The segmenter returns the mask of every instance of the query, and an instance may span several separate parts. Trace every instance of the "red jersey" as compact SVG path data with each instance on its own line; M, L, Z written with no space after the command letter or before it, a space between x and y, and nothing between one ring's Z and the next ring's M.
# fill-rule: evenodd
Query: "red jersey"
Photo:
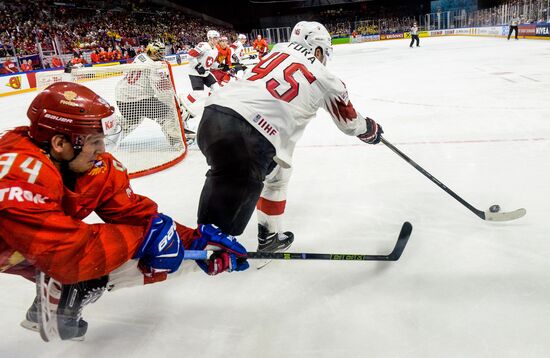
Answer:
M224 49L221 48L221 46L217 45L218 55L216 59L216 60L220 65L225 64L229 66L233 65L232 64L231 59L231 48L228 46Z
M253 43L253 48L261 55L262 55L268 52L268 45L265 39L262 39L258 41L258 39L255 39Z
M18 72L18 69L14 62L13 62L9 59L5 61L3 65L4 71L6 73L13 73Z
M99 58L101 62L105 62L109 61L109 55L108 55L109 53L105 51L101 51L99 54Z
M75 57L76 58L71 59L71 64L75 65L76 64L86 64L86 62L83 58L79 58Z
M104 153L98 156L92 169L76 177L74 191L64 186L61 175L45 152L38 148L27 135L28 127L20 127L0 135L0 272L16 273L28 277L33 275L34 266L62 283L74 283L104 276L132 258L147 231L151 216L157 213L157 204L148 198L134 193L131 188L126 170L110 153ZM177 230L185 247L198 235L195 230L177 224ZM81 220L94 211L107 224L86 224Z
M63 65L61 61L58 57L53 57L51 61L51 64L52 68L62 67Z
M22 64L21 65L21 69L24 73L25 72L33 70L32 65L26 64L28 63L24 63Z
M90 58L91 56L91 61L92 63L96 63L100 62L99 54L94 51L94 52L91 53Z

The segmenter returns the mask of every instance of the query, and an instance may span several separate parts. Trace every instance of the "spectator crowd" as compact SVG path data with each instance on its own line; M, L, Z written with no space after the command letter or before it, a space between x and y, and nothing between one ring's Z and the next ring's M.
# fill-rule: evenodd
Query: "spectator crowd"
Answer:
M19 67L10 60L5 60L6 64L0 67L0 73L8 73L31 70L37 67L58 67L64 64L58 55L72 54L72 63L101 62L132 58L144 48L150 40L162 40L166 45L168 54L186 51L205 38L208 29L214 29L232 39L234 33L231 28L213 24L180 10L149 4L144 0L138 2L115 0L107 3L88 0L72 0L68 2L57 2L53 0L14 0L6 1L0 0L0 58L18 57ZM404 2L390 6L380 2L361 2L349 7L326 8L304 19L324 22L333 37L343 37L384 33L396 33L408 31L415 18L424 10L413 4ZM496 7L469 12L459 11L452 15L453 21L452 27L494 26L508 23L512 14L518 14L522 23L528 23L549 21L550 0L510 0ZM423 21L425 17L420 17L420 27L432 25ZM48 61L41 62L38 53L48 56Z
M104 61L131 57L152 39L162 40L172 54L188 49L197 43L206 39L206 32L210 29L215 29L221 33L228 35L233 32L231 28L212 24L202 19L171 8L170 9L145 3L125 2L126 5L108 2L108 8L98 8L96 1L92 4L84 0L73 0L69 3L62 3L49 0L26 1L22 0L11 0L10 2L0 1L0 16L3 20L0 24L0 57L35 55L40 49L43 53L76 54L92 51L93 57Z

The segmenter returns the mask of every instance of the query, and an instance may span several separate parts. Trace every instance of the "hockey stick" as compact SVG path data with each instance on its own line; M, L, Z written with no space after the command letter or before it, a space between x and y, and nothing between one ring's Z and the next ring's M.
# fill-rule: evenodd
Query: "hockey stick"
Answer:
M463 199L453 191L428 172L406 155L394 146L384 138L382 136L381 142L398 155L410 164L421 173L454 198L471 211L483 220L492 221L511 221L523 217L526 213L526 209L522 208L509 212L493 212L489 210L483 211L477 209Z
M405 222L402 226L398 239L392 251L387 255L353 254L316 253L299 253L277 252L248 252L247 259L261 259L306 260L356 261L397 261L402 254L406 246L412 231L412 226L409 222ZM199 260L206 260L215 251L186 250L184 253L184 259Z

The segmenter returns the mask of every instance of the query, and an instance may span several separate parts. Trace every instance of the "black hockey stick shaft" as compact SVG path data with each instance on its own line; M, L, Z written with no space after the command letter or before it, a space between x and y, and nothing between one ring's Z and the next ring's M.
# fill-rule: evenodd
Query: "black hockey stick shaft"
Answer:
M409 222L405 222L402 226L398 239L391 253L386 255L352 254L318 253L299 253L277 252L248 252L247 259L266 259L271 260L275 259L288 260L321 260L344 261L397 261L402 254L406 246L412 231L412 226ZM207 251L196 251L186 250L184 254L184 259L203 260L208 258L213 252Z
M412 226L409 222L405 222L402 226L398 239L391 253L387 255L352 254L312 253L299 253L277 252L273 253L265 252L248 252L248 259L271 259L294 260L316 260L361 261L397 261L403 252L412 232Z
M392 144L382 137L381 142L411 165L421 173L429 179L463 205L479 217L485 221L485 213L482 211L477 209L470 204L436 178L415 162L412 159L402 152Z

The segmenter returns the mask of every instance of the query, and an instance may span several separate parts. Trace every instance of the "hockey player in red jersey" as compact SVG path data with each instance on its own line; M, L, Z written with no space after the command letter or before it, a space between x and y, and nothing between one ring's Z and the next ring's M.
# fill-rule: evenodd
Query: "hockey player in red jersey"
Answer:
M258 37L257 38L253 43L253 47L258 53L260 59L267 54L268 50L268 45L265 39L264 40L260 34L256 36Z
M230 81L231 77L230 72L232 66L231 49L228 45L228 39L226 36L222 36L219 41L217 45L218 54L214 65L211 71L220 86L222 86Z
M204 271L212 275L227 271L239 271L247 268L246 251L236 240L223 234L209 223L193 229L180 225L167 216L159 213L155 201L132 192L126 170L113 156L105 152L105 138L116 135L119 131L113 108L99 96L84 86L73 83L59 82L48 87L35 98L28 109L30 127L19 127L0 134L0 272L20 275L33 280L36 269L62 285L58 310L60 320L56 325L63 340L85 335L87 324L80 317L83 306L97 298L107 288L113 289L162 281L181 267L185 249L203 250L207 244L216 246L219 250L209 261L197 262ZM28 328L36 328L40 308L38 299L27 313ZM94 211L106 224L86 224L82 220Z
M315 22L300 22L294 27L289 43L276 44L269 54L239 81L233 81L226 85L223 90L209 97L198 130L198 145L210 166L202 192L198 210L198 222L213 222L223 231L235 235L242 234L256 206L258 214L258 251L270 252L284 250L289 247L295 236L282 230L282 217L285 211L287 187L292 166L293 151L306 126L315 116L318 109L323 108L329 113L337 127L346 134L354 136L369 144L377 144L381 140L382 128L374 120L357 113L349 99L344 83L328 71L325 65L332 54L331 36L322 24Z

